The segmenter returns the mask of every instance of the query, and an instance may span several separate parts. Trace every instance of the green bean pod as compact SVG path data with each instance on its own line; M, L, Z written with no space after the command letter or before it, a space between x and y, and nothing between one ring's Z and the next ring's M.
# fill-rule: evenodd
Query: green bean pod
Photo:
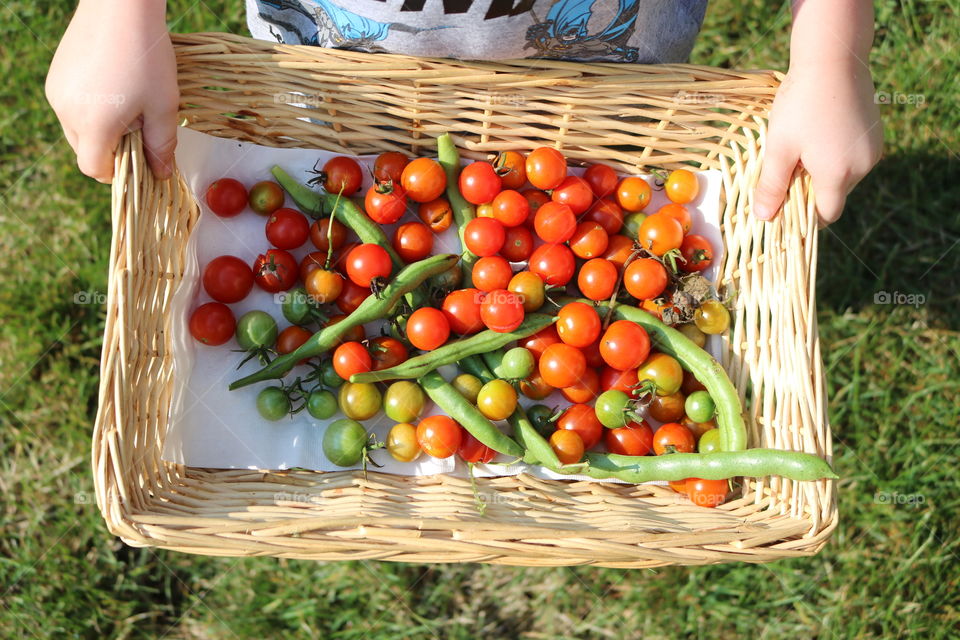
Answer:
M464 240L464 233L466 225L476 217L475 207L464 199L459 189L459 175L461 170L459 153L449 133L443 133L437 138L438 160L445 172L447 178L446 193L447 199L451 206L461 245L461 264L464 280L464 287L472 287L472 268L478 257L467 249Z
M470 355L459 360L457 364L462 371L475 376L481 380L484 384L497 378L479 355Z
M390 283L377 295L370 295L349 315L341 321L318 331L300 347L292 352L278 357L265 367L254 373L231 383L229 389L234 390L261 381L282 377L300 360L319 355L333 347L352 328L391 315L399 303L400 298L417 287L429 277L450 268L460 258L453 254L438 254L409 265L402 269Z
M649 313L633 306L618 304L613 311L618 319L632 321L642 326L648 333L657 349L676 358L684 368L692 372L708 391L716 404L716 418L717 426L720 431L721 449L725 451L739 451L746 448L747 438L739 395L722 366L707 352L698 346L680 332L668 326ZM582 299L581 302L591 304L590 300ZM571 299L563 299L562 303Z
M417 378L444 365L456 363L465 357L497 349L509 343L529 336L554 322L556 318L543 314L528 314L519 327L511 332L501 333L485 330L472 336L449 343L434 350L409 359L393 367L377 371L358 373L351 376L350 381L355 383L364 382L379 382L391 380Z
M472 404L468 401L436 371L432 371L419 378L418 382L433 402L451 418L456 421L480 442L495 451L518 458L523 456L524 450L518 443L502 432Z
M818 456L807 453L774 449L749 449L740 451L722 451L705 454L689 453L675 453L656 456L627 456L612 454L587 453L589 467L582 473L598 479L615 478L632 483L652 481L677 481L692 477L713 480L718 480L741 476L754 477L777 476L799 481L808 481L838 478L826 461Z

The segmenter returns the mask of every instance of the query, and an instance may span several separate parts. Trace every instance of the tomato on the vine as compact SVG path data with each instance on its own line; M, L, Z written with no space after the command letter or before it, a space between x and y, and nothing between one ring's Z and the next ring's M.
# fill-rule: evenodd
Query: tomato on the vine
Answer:
M544 190L550 190L559 186L567 174L566 160L561 152L551 147L539 147L530 153L526 158L525 165L527 179L534 187Z
M344 156L337 156L327 161L322 168L323 186L328 193L350 196L359 191L363 178L363 173L359 164L352 158Z
M407 207L406 194L403 188L397 184L389 183L378 183L371 186L367 191L364 202L364 210L372 220L381 224L392 224L401 218L405 212Z
M499 252L505 240L505 231L503 225L498 221L492 218L475 218L469 222L464 229L464 241L466 248L479 257L491 256Z
M418 215L421 221L429 226L432 232L439 234L447 230L451 226L453 219L453 214L452 209L448 201L441 197L419 205Z
M203 288L211 298L219 302L228 303L238 302L247 296L252 288L254 281L254 275L249 266L237 257L226 255L215 258L205 267L202 277Z
M544 283L548 285L564 286L572 279L575 269L575 259L573 253L565 244L549 243L536 248L529 258L528 269L532 272L540 276Z
M310 233L310 224L305 216L296 210L285 208L280 208L270 215L265 226L265 234L268 241L277 248L287 250L297 249L305 243Z
M453 291L447 295L442 304L442 310L452 331L460 335L467 335L476 333L484 328L480 312L481 304L484 294L477 288L467 288Z
M491 291L484 297L481 306L481 317L484 324L488 329L498 333L507 333L515 330L523 321L525 315L522 297L504 288Z
M421 260L429 256L433 248L434 238L433 234L425 224L418 222L411 222L400 225L395 231L393 238L393 246L397 253L404 262L411 263Z
M373 170L373 175L376 182L391 182L395 185L399 185L400 183L403 170L409 162L409 158L404 153L396 151L380 153L375 160Z
M473 204L478 205L490 202L500 192L502 185L502 180L490 163L483 161L476 161L463 168L459 177L459 189L464 199Z
M346 266L347 276L357 285L363 287L370 287L373 280L377 278L386 278L390 275L392 268L392 263L389 255L385 249L377 244L367 243L354 248L347 257Z
M583 295L588 298L596 301L609 299L613 293L618 277L617 266L612 262L603 258L594 258L586 262L580 269L577 282L578 287Z
M668 283L668 277L666 269L660 262L652 258L639 258L628 264L625 269L623 283L629 294L640 300L656 298L665 290Z
M423 307L415 310L409 317L406 326L406 333L408 341L416 348L425 351L431 351L443 345L447 340L450 334L451 327L446 315L440 310L430 307Z
M439 198L443 193L446 186L446 175L443 169L435 160L428 158L417 158L405 166L401 175L401 184L408 197L418 203L425 203Z
M261 289L271 293L288 290L296 284L299 273L298 265L294 257L287 251L280 249L269 249L263 254L258 255L253 265L253 272L256 283Z
M583 178L573 175L569 175L552 191L551 198L554 202L565 204L570 207L573 213L578 216L586 211L590 207L594 200L594 194L589 184Z
M613 169L606 165L598 164L594 164L587 168L583 177L589 185L594 195L598 198L603 198L611 194L615 191L618 180L616 173Z
M189 322L189 331L196 340L207 345L216 346L224 344L233 336L236 325L236 321L231 309L221 302L208 302L198 307L191 315Z
M696 272L703 271L711 265L713 258L713 251L710 242L702 236L694 234L690 234L685 236L680 247L680 252L683 260L679 262L679 268L686 272Z
M248 201L248 194L243 184L233 178L222 178L209 185L205 194L205 199L212 212L218 216L226 218L233 217L243 211Z
M572 237L577 227L576 217L570 207L565 204L552 201L538 208L534 221L535 232L545 243L564 243Z
M474 286L484 292L488 292L500 289L507 289L513 274L509 261L498 255L481 258L474 265L472 271L472 278Z

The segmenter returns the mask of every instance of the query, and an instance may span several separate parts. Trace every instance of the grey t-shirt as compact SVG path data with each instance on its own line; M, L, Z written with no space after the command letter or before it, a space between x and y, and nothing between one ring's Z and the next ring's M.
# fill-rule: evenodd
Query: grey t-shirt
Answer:
M533 57L578 60L654 63L686 61L701 24L707 0L246 0L248 24L253 37L282 42L421 56L487 60Z

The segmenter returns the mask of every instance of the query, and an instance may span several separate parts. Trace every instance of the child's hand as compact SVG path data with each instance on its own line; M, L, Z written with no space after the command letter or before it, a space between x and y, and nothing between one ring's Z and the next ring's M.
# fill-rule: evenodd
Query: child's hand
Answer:
M833 0L794 0L794 22L791 40L791 60L790 69L775 98L771 112L761 175L754 194L753 214L764 221L773 218L781 206L794 171L799 161L811 175L815 200L821 226L832 223L841 216L846 196L879 160L882 148L882 129L871 76L867 63L873 32L873 10L870 0L837 3Z
M62 125L68 142L76 153L79 167L83 173L102 182L109 182L114 173L114 155L122 134L141 128L148 161L156 176L162 178L170 176L176 139L176 120L179 96L176 80L175 57L165 22L165 2L161 0L81 0L52 61L46 83L46 94Z

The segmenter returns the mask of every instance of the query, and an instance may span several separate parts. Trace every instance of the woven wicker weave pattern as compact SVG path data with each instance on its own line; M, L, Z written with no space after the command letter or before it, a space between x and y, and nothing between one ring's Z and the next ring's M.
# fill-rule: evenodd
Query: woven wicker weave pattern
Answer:
M542 566L581 564L622 567L765 560L816 553L826 542L837 520L833 483L762 479L746 483L739 497L714 510L695 507L665 487L553 481L520 476L476 480L487 510L480 515L469 480L452 477L401 477L382 474L230 471L188 468L161 460L173 379L169 339L171 295L183 277L187 241L200 213L182 178L157 183L147 169L138 134L126 136L116 160L108 315L103 349L100 407L93 439L93 461L98 501L110 530L130 543L204 554L442 562L469 561ZM724 173L723 233L727 251L719 287L736 295L733 331L724 338L724 365L745 399L751 445L800 450L831 456L815 311L816 221L806 175L795 175L784 214L766 225L748 217L749 195L758 175L766 115L781 76L771 72L742 72L684 65L653 67L530 60L485 64L274 45L222 34L176 35L182 114L189 127L214 135L281 147L305 147L357 154L394 150L432 155L435 135L449 130L466 157L485 158L492 151L554 145L573 160L603 160L628 173L689 163Z

